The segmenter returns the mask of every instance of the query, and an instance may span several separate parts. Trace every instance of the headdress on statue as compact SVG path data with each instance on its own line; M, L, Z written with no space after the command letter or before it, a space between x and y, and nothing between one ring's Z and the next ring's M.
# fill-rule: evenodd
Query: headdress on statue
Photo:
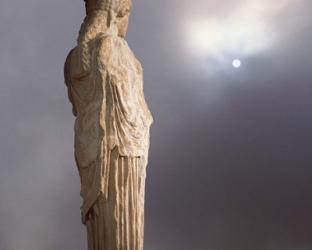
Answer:
M131 0L84 0L86 4L87 13L91 13L94 11L105 11L109 12L113 11L118 16L124 16L128 13L130 12L132 4Z

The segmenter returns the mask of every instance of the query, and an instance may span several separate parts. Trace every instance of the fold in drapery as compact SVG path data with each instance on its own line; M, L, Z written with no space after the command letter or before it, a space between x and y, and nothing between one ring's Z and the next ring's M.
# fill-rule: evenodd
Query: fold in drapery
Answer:
M144 203L146 167L141 157L129 157L119 155L117 148L114 148L110 153L109 175L108 182L108 200L101 194L87 215L86 221L88 236L88 250L143 250L144 222Z

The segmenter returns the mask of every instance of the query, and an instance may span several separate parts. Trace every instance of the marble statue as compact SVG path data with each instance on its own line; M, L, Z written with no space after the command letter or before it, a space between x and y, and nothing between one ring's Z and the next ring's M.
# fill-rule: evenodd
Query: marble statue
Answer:
M131 6L131 0L86 0L86 17L81 27L79 34L77 46L69 53L65 65L65 80L68 90L68 95L73 107L73 113L76 117L74 129L75 133L75 157L81 181L81 194L83 201L81 208L82 222L86 225L88 240L88 250L143 250L144 226L144 201L146 170L149 146L149 132L153 119L145 100L143 90L142 66L129 47L124 38L126 34Z

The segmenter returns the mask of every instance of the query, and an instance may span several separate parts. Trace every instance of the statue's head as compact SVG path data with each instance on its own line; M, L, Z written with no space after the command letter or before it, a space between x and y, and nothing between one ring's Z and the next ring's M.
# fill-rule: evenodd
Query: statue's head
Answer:
M124 37L126 34L128 26L129 17L132 5L132 4L131 0L84 0L86 3L86 7L87 15L92 15L93 12L99 11L103 11L108 13L108 20L110 26L112 21L113 25L117 25L118 31L119 36L120 36Z

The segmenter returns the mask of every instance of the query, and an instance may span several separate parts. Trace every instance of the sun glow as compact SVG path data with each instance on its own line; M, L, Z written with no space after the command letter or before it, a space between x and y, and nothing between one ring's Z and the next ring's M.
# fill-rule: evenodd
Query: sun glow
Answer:
M233 56L247 56L259 53L269 48L273 43L275 39L273 29L268 21L270 17L280 10L287 0L276 0L277 4L270 4L266 1L254 0L248 0L247 2L235 9L225 17L209 17L199 20L193 19L187 23L189 47L192 53L205 58L213 58L219 60L233 61Z
M251 23L247 21L237 21L234 23L224 21L208 20L206 21L199 21L193 24L190 32L192 33L191 40L192 45L197 52L208 54L217 55L225 53L229 53L252 54L260 51L268 46L269 42L267 29L261 24Z

